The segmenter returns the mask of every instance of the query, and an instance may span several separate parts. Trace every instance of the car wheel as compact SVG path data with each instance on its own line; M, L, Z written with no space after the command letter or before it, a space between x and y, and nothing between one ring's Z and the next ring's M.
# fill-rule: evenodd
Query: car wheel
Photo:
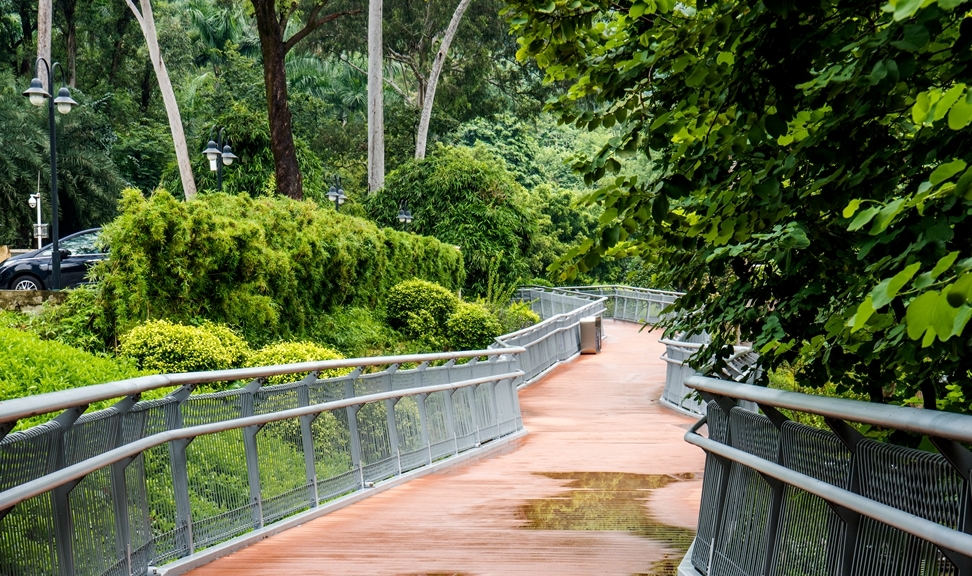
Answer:
M13 280L11 284L13 290L29 290L38 291L44 289L43 285L39 279L32 275L23 275Z

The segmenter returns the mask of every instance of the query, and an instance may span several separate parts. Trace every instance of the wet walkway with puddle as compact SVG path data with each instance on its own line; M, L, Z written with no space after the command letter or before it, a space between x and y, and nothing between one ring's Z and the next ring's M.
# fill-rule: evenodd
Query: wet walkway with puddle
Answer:
M658 333L640 332L636 324L606 321L604 351L597 356L583 356L552 371L545 379L519 392L524 423L530 434L498 454L412 481L275 536L189 573L194 576L255 575L397 575L404 576L573 575L670 576L691 541L697 519L704 454L680 439L693 421L658 405L666 374Z

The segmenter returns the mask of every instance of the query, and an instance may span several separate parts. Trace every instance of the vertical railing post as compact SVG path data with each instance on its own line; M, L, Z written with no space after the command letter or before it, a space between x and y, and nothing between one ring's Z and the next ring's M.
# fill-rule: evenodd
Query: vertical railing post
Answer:
M840 556L837 576L850 576L852 572L856 553L857 534L860 526L861 518L860 514L838 505L827 502L845 525L844 540L839 551ZM847 490L857 494L860 494L860 465L858 461L858 446L865 437L854 428L841 419L825 418L826 423L850 452L850 472Z
M967 534L972 534L972 496L968 493L972 487L972 452L956 441L937 437L929 437L930 440L956 472L963 478L967 494L962 505L964 509L960 511L961 524L956 528ZM958 570L957 576L972 576L972 551L967 554L942 548L941 551Z
M770 575L775 559L779 536L779 526L785 492L785 483L765 475L761 475L771 488L772 492L772 498L767 518L765 558L762 574ZM788 421L787 417L773 407L766 405L760 405L761 409L777 430L777 452L775 456L777 463L782 465L784 461L783 426Z
M395 407L399 398L385 400L387 431L391 455L397 459L398 472L399 476L402 472L401 456L397 429L397 423L395 411ZM393 388L392 379L394 373L398 370L399 364L392 364L386 371L382 379L383 383L383 391L387 392L391 392Z
M365 480L363 471L362 450L359 431L357 424L356 415L362 405L354 405L346 408L346 412L348 425L352 464L352 468L357 468L359 475L359 485L362 490L365 486ZM352 398L356 395L354 388L354 378L349 378L345 383L345 398Z
M251 513L254 529L258 529L264 527L264 517L262 507L262 495L257 444L257 436L263 426L248 426L243 429L243 440L250 496ZM244 389L245 393L242 396L241 417L246 418L254 415L255 396L265 381L263 378L258 378L249 383Z
M732 462L724 457L711 454L720 467L720 480L715 499L715 512L713 520L713 536L710 543L709 565L706 571L707 576L716 576L711 573L711 565L715 550L721 540L722 534L722 522L727 503L730 474ZM704 392L699 392L705 402L715 402L716 406L726 415L727 421L736 403L731 399L723 396L717 396ZM727 424L724 444L731 447L731 431ZM710 438L712 428L710 425Z
M470 406L473 422L476 432L476 447L479 447L482 441L482 420L476 396L478 391L479 385L473 385L459 390L468 398L468 402Z
M420 422L420 432L422 445L426 448L428 457L428 464L432 464L432 454L427 415L427 407L426 402L428 395L423 393L415 396L418 407Z
M173 482L173 489L176 512L176 546L178 550L185 550L189 556L194 553L194 543L192 533L192 523L189 490L187 458L186 450L192 439L174 440L169 443L170 461L170 466ZM189 397L193 389L192 385L181 387L167 396L175 401L169 405L167 415L167 429L176 430L183 428L182 405Z
M54 518L55 541L59 572L63 576L74 576L75 572L73 544L74 539L73 522L70 507L69 494L82 479L78 479L70 483L51 490L51 495ZM53 420L59 425L54 447L54 469L58 470L66 467L66 435L74 424L87 408L87 404L67 409Z
M306 482L310 488L308 492L308 498L311 509L317 506L319 502L318 485L316 470L316 457L313 436L312 424L320 413L300 417L301 438L304 457ZM320 372L311 372L301 381L301 385L298 389L298 403L300 407L310 406L309 386L317 381Z
M131 574L131 531L128 504L128 493L125 475L126 468L134 458L129 458L110 465L110 481L112 496L112 505L115 523L116 556L119 560L124 558ZM121 447L124 441L123 432L124 417L138 401L139 395L134 395L125 398L112 406L117 412L117 425L114 431L115 436L112 441L113 447Z

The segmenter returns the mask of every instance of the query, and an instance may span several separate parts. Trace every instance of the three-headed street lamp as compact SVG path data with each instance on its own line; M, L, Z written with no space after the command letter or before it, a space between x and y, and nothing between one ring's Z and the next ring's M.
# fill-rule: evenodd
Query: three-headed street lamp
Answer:
M339 175L333 174L332 183L327 195L329 200L334 203L336 211L339 211L339 206L344 204L347 198L341 185L341 179Z
M217 190L222 192L222 167L231 165L238 157L233 153L226 137L225 139L225 127L214 126L210 132L210 137L206 149L202 152L209 160L210 170L217 173ZM213 139L214 133L218 129L217 140Z
M397 218L400 223L404 224L406 231L413 220L412 214L408 208L407 201L403 201L400 205L400 209Z
M39 77L32 78L29 89L24 91L23 95L28 97L32 104L39 107L48 104L51 183L51 206L52 216L51 220L52 256L52 284L49 288L55 290L60 289L60 279L61 257L59 246L57 178L56 157L56 135L54 109L61 114L68 114L78 103L72 99L66 80L64 68L57 61L52 65L44 58L38 58L35 67L39 67L42 62L47 73L47 87L53 87L54 69L61 67L62 85L58 92L57 97L52 98L51 94L44 89L44 85Z

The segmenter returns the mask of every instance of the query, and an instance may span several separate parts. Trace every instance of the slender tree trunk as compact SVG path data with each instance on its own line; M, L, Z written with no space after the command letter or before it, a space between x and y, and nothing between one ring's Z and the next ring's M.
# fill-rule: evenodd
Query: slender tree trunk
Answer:
M111 67L108 82L110 86L115 87L117 76L122 63L123 55L124 37L131 19L131 11L123 11L116 22L115 28L116 38L113 48L113 54Z
M30 1L23 1L18 4L18 13L20 18L21 26L22 38L19 45L24 48L21 54L21 59L17 66L19 75L24 75L28 74L33 64L30 54L30 47L33 43L34 25L31 19L33 12L30 8Z
M298 200L303 199L302 177L297 160L292 128L292 117L289 109L285 65L286 50L283 39L283 31L277 20L275 0L251 0L254 9L261 46L271 141L271 149L274 157L276 186L279 193Z
M68 85L72 88L76 88L77 35L76 10L76 0L67 0L62 3L62 9L64 13L66 28L67 70L67 77Z
M161 94L166 111L171 132L185 198L190 201L196 194L196 188L191 167L184 130L181 120L181 116L170 79L159 49L157 32L154 21L154 17L150 0L140 0L141 12L132 0L126 0L140 26L145 38L150 57L159 85Z
M383 0L369 0L368 31L368 137L368 191L373 192L384 187L385 172L384 149L383 98L383 37L382 32Z
M416 140L416 146L415 159L425 159L427 143L427 137L436 88L449 48L457 32L462 17L472 0L461 0L454 13L435 57L426 88Z
M38 4L37 23L37 57L46 59L49 65L51 63L51 45L52 23L52 0L39 0ZM46 69L42 63L37 66L36 77L40 78L42 84L47 91L53 94L51 87L48 86L48 74Z

